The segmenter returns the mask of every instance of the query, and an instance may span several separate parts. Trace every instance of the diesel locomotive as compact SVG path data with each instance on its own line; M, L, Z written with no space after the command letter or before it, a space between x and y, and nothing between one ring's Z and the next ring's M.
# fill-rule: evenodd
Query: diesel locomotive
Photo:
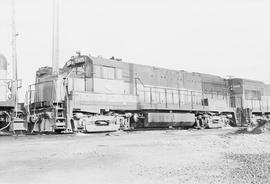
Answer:
M7 74L7 66L8 64L6 59L5 56L0 54L0 131L8 129L11 122L11 118L13 111L14 113L15 105L15 101L11 94L11 88L10 88L12 80L8 79Z
M168 69L125 62L119 59L113 57L109 59L87 55L82 55L78 52L76 56L71 57L57 73L53 73L52 67L42 67L37 70L35 84L30 85L26 97L26 107L28 111L28 119L34 131L52 131L59 132L66 131L70 132L77 131L101 131L112 130L120 128L127 129L163 127L189 127L194 126L196 117L201 114L229 117L232 125L240 125L244 120L246 116L242 115L249 111L261 115L269 113L270 109L270 86L262 82L236 78L226 79L218 76L207 74Z

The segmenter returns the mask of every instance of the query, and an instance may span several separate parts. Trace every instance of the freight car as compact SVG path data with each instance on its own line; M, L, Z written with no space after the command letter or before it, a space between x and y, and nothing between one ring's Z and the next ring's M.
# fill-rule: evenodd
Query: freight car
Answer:
M78 54L67 61L63 68L59 70L58 74L54 74L51 67L43 67L38 70L36 74L36 83L29 86L27 97L26 105L28 109L29 120L34 123L36 131L76 131L80 130L89 131L94 127L103 126L104 128L111 122L126 129L141 128L166 127L185 127L194 126L195 121L197 114L222 114L231 118L234 125L237 121L234 117L236 107L232 105L231 99L232 92L230 84L234 81L229 81L218 76L184 71L180 70L173 70L125 62L115 58L107 59L101 57L97 57L82 55Z

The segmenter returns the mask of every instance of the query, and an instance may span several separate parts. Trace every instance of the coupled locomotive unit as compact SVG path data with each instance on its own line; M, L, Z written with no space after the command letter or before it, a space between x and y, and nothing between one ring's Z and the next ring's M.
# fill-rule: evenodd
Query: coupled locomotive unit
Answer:
M8 129L11 122L11 118L13 111L14 113L15 105L15 101L13 97L12 99L10 88L11 84L10 86L12 80L8 79L7 74L7 64L8 66L7 60L4 55L1 55L0 53L0 131Z
M59 69L58 73L54 74L51 67L42 67L36 73L36 80L35 84L29 86L29 90L27 96L26 106L28 110L29 120L33 125L33 130L38 131L90 131L114 130L120 128L128 129L141 128L166 127L189 127L194 126L196 117L200 114L216 114L225 116L230 118L233 125L237 125L239 118L235 112L238 109L244 109L251 103L253 108L263 113L269 111L269 86L267 89L265 84L261 83L259 87L251 87L250 81L241 79L225 79L221 77L213 75L176 70L172 70L156 67L124 62L121 60L113 57L109 59L84 55L77 54L67 61L63 68ZM220 126L213 123L211 126ZM239 84L241 89L236 89ZM253 81L255 86L257 82Z

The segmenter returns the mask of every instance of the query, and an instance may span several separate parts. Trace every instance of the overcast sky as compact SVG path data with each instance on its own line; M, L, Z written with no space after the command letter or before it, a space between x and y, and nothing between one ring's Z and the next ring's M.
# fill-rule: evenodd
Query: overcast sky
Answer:
M131 1L125 0L60 0L60 67L79 49L83 54L100 55L107 58L114 56L121 58L125 61L129 62L152 65L174 69L214 74L224 77L229 75L237 77L260 80L270 84L270 0L165 0L136 0ZM34 83L36 70L43 66L51 66L52 44L52 0L16 0L16 20L19 36L17 40L18 62L18 75L23 81L23 87L20 91L20 101L22 101L28 85ZM5 55L10 63L9 69L11 69L11 0L0 0L0 53Z

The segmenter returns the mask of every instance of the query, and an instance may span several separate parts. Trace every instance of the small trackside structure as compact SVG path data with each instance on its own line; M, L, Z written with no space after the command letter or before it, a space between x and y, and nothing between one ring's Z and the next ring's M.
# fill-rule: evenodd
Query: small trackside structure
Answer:
M113 57L109 59L78 54L66 62L63 68L60 68L58 74L54 74L51 67L42 67L36 73L36 83L29 86L26 104L31 129L35 131L74 132L78 131L85 132L113 131L120 129L157 128L180 127L192 127L198 125L204 125L200 127L220 127L220 123L236 126L240 120L240 114L244 112L248 91L241 91L236 89L236 84L238 79L225 79L221 77L207 74L186 72L186 71L173 70L124 62ZM260 112L264 113L267 108L269 113L269 96L268 92L256 100L267 100L262 103L267 104ZM266 85L261 83L260 89L266 90ZM258 88L251 88L252 94ZM240 98L242 103L238 103Z

